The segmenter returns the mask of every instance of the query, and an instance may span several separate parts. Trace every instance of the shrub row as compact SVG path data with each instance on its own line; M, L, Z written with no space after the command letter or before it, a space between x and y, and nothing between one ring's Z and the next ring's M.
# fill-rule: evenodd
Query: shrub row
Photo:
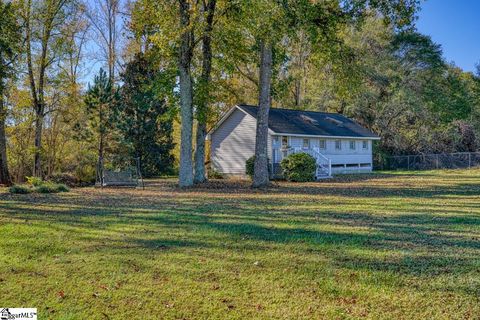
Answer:
M41 193L51 193L68 192L69 188L65 184L50 182L51 181L45 182L38 178L31 177L27 177L27 185L14 185L9 188L9 192L13 194L26 194L34 192Z

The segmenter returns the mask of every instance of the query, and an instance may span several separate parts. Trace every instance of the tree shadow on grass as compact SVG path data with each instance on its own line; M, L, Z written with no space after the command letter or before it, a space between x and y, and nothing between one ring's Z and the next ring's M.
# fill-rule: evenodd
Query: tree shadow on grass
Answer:
M444 274L459 275L477 271L480 263L480 240L472 228L480 225L480 215L448 209L449 215L441 216L441 212L423 213L410 207L395 209L398 214L386 215L377 215L357 209L353 212L347 212L339 206L338 210L323 210L321 205L314 206L314 210L303 210L292 205L292 201L309 201L276 197L281 194L318 195L320 200L322 195L369 197L376 210L385 205L373 199L392 196L392 190L373 186L347 192L344 185L324 188L321 183L312 185L293 185L273 187L265 191L257 191L243 185L225 190L198 188L179 191L172 186L162 186L163 190L173 190L175 194L163 193L154 199L136 198L134 192L118 194L100 194L87 201L79 195L68 198L61 196L0 196L0 216L8 217L12 223L23 223L23 220L47 224L53 230L76 233L83 240L91 243L90 249L123 253L136 252L140 247L155 253L166 251L198 249L203 250L216 249L227 252L233 250L240 254L245 251L262 253L268 250L292 250L304 256L314 253L328 256L332 264L340 268L396 273L426 278ZM444 185L418 189L394 188L399 196L417 199L434 197L476 195L480 187L467 184ZM234 201L228 197L208 198L209 194L239 194L243 189L246 193ZM478 207L475 202L467 204L472 211ZM161 231L175 231L167 237ZM378 258L377 252L385 252L384 257ZM123 232L122 227L134 227ZM100 234L104 231L109 231L104 237ZM358 251L366 253L361 256Z
M343 176L321 182L305 183L297 183L273 182L269 187L262 189L252 189L250 180L213 180L206 183L188 188L178 188L175 181L154 182L146 188L157 188L177 194L189 194L196 193L232 195L244 194L258 196L272 194L284 195L335 196L376 198L395 197L429 198L442 196L457 195L467 196L480 195L480 177L471 177L459 176L450 174L445 177L447 183L443 185L421 185L421 181L412 180L414 184L400 187L380 184L376 186L375 181L385 179L398 177L407 180L419 177L414 174L380 174L367 174ZM420 177L429 177L427 173ZM359 182L367 184L358 185ZM464 181L460 184L457 180Z
M314 213L297 211L288 213L298 218L303 216L306 220L289 220L289 227L280 228L274 224L284 222L284 217L275 216L269 219L254 216L260 214L254 209L242 209L237 212L205 212L199 215L194 207L184 209L184 213L179 213L177 209L165 209L160 212L134 212L133 207L104 209L92 208L83 208L80 216L78 210L42 212L34 208L16 215L20 217L50 223L52 228L65 231L72 227L81 228L75 232L87 237L92 230L92 238L98 237L98 232L122 225L129 226L146 226L146 228L175 230L190 236L191 240L164 239L161 234L157 237L148 229L144 231L126 232L125 244L136 243L132 248L141 247L152 249L165 247L190 247L207 248L219 242L225 243L225 239L232 244L223 247L250 249L242 247L242 242L254 241L259 244L257 250L267 243L266 248L271 248L270 244L298 246L297 250L303 250L307 253L318 247L340 248L399 251L415 253L419 251L441 251L462 249L471 250L480 250L480 240L466 230L459 230L460 227L480 225L480 216L470 215L434 216L427 214L407 214L388 217L358 212L354 213L320 212ZM334 226L343 230L340 232L322 231L325 226ZM203 239L197 236L207 233L211 239ZM105 247L118 245L108 241ZM0 206L3 212L13 211L12 207L6 210ZM269 211L261 213L261 216L269 216ZM359 227L369 231L358 232Z

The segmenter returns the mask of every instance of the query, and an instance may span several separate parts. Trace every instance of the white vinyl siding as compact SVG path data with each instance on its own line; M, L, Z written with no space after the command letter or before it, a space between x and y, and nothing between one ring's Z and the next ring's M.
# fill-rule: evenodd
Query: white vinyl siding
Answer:
M245 175L245 163L247 159L254 155L255 149L256 119L237 109L211 134L211 160L213 168L220 173L235 175ZM271 149L271 140L269 136L269 152Z

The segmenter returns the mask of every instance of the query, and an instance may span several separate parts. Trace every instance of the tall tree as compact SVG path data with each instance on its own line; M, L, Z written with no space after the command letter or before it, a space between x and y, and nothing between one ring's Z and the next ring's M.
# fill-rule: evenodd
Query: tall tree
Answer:
M6 143L5 124L7 113L7 109L5 104L6 84L7 80L11 78L15 60L19 53L19 41L21 37L19 24L16 17L17 13L12 3L8 3L2 0L0 0L0 15L3 19L0 19L0 184L9 185L11 184L11 179L8 168Z
M212 43L219 38L217 33L220 28L214 31L214 25L219 20L214 18L225 15L230 8L240 6L236 2L212 0L199 1L183 0L175 0L152 3L145 0L141 0L135 3L132 19L136 37L141 36L141 41L136 40L132 47L141 47L153 44L158 51L158 55L167 60L171 59L173 50L175 53L179 78L180 118L181 122L180 143L179 180L181 186L188 186L205 180L205 139L208 120L212 118L211 112L212 90L212 77L214 49ZM194 161L192 161L193 113L194 109L197 122L196 149L195 147ZM197 50L198 44L202 44L202 50ZM225 53L218 51L219 55ZM222 22L228 20L223 18ZM142 38L147 35L147 39Z
M119 91L119 98L116 104L115 121L124 141L129 147L131 162L135 158L139 158L140 162L142 175L146 177L150 177L172 172L174 159L171 153L174 146L172 137L173 125L173 120L169 113L169 109L165 98L172 89L167 84L171 83L172 73L167 71L159 71L158 66L142 53L138 53L126 66L121 78L123 84ZM163 83L160 93L156 89L155 83Z
M254 18L254 22L253 34L259 46L259 61L258 94L258 103L254 170L252 187L261 187L266 186L269 182L268 157L268 126L269 112L271 105L271 92L273 57L273 48L277 41L281 39L284 34L284 11L280 3L275 1L263 0L257 2L253 15L259 15Z
M84 143L74 139L75 135L74 124L80 122L85 124L85 107L83 103L81 79L84 73L85 49L89 25L84 13L84 8L80 6L78 10L72 11L70 17L62 29L63 35L61 43L62 48L61 57L54 67L57 74L50 81L49 90L54 99L49 103L56 111L51 113L45 119L45 124L43 150L43 170L47 177L68 169L76 153L69 150L79 147L89 151L92 148L85 148Z
M377 10L389 21L400 27L410 24L418 6L418 0L355 0L345 1L342 6L339 0L328 3L319 3L308 1L287 1L277 2L257 1L270 7L269 10L264 10L265 14L260 16L262 23L257 25L256 35L260 42L259 99L259 108L257 112L257 126L253 186L260 187L268 184L268 160L266 160L267 150L268 124L268 116L271 98L270 85L271 80L261 83L262 79L267 76L271 77L272 73L270 60L271 52L269 40L275 44L274 39L280 40L288 33L304 28L313 35L326 33L341 20L348 16L352 17L352 22L360 21L362 17L373 10ZM261 26L260 33L257 27Z
M269 112L271 105L271 86L272 64L272 43L268 40L262 40L260 44L260 57L259 92L257 116L256 142L255 147L255 159L254 166L253 187L261 187L267 185L269 181L268 158L268 126Z
M191 68L194 44L194 31L191 25L191 1L187 0L178 0L179 5L180 23L180 44L178 56L178 64L180 79L179 83L180 97L181 131L180 161L179 176L179 186L186 187L193 185L192 141L193 117L193 92Z
M101 51L102 57L106 64L109 78L112 83L115 83L115 77L117 72L117 68L121 65L119 61L119 45L122 27L120 10L121 2L120 0L99 0L91 2L87 2L87 8L86 12L94 31L94 39Z
M194 161L195 161L194 180L195 183L200 183L206 181L205 168L205 143L207 132L207 120L209 111L208 109L210 101L210 88L212 64L212 35L216 4L216 0L203 0L203 10L206 16L205 19L205 29L202 36L202 70L198 88L197 96L199 97L197 103L197 120L196 145Z
M26 55L28 75L33 107L35 113L34 166L33 175L40 177L43 175L41 158L42 152L42 136L45 116L50 112L46 92L46 88L49 83L48 73L50 68L57 62L61 54L61 39L64 35L62 29L71 15L69 10L76 8L76 4L68 0L44 0L32 3L32 0L27 0L22 3L22 17L25 27Z
M85 96L85 102L90 118L90 126L96 131L98 138L98 158L97 169L98 181L103 185L103 173L105 150L105 145L108 132L112 125L112 107L115 102L115 96L112 83L110 78L104 70L100 69L99 74L94 79L93 85L90 86Z

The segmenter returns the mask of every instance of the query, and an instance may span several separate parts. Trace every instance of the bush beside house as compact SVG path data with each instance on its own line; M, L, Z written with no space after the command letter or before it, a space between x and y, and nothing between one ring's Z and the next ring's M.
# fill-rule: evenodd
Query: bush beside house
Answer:
M315 181L316 162L315 158L308 154L304 153L295 153L297 154L292 154L285 158L281 161L281 165L283 172L283 176L289 181L300 182Z
M253 156L246 160L246 174L251 178L253 178L254 172L254 168L255 156ZM268 161L268 170L269 176L271 173L271 164L269 159Z

